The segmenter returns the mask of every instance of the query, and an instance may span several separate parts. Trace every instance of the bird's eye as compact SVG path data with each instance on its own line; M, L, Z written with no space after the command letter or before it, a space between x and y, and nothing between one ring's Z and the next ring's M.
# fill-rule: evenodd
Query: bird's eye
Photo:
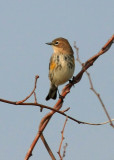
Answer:
M55 45L58 45L59 42L57 41L56 40Z

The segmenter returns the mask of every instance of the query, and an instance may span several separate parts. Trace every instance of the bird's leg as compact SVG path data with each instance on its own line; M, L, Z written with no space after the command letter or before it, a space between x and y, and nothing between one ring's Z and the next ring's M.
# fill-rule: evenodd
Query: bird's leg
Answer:
M63 102L64 97L59 93L59 89L57 87L57 89L59 96L59 97L62 101Z
M72 83L72 80L69 80L69 83Z
M74 79L74 75L70 81L69 79L69 83L73 84L73 86L75 85L73 83Z

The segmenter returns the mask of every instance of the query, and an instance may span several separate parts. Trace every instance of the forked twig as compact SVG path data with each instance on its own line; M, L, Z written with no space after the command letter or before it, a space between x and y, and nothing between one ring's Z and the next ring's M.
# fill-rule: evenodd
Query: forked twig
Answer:
M97 126L98 125L103 125L109 123L110 121L103 122L101 123L94 123L84 122L76 119L66 114L65 115L65 110L61 111L51 107L37 103L25 103L25 102L20 104L16 104L16 102L3 99L0 99L0 101L6 103L18 106L18 105L25 106L36 106L41 108L45 108L46 109L51 110L62 115L66 117L69 117L67 118L79 124L95 125ZM114 119L111 119L112 122L113 120L114 122Z
M90 85L90 89L92 90L99 100L101 104L101 106L102 106L107 117L109 121L111 126L114 128L114 126L111 119L105 106L102 99L101 98L99 93L97 93L97 92L93 86L92 80L89 72L87 70L85 71L88 77ZM83 66L85 64L82 63L79 57L79 49L76 45L76 42L74 42L74 48L76 49L76 53L77 57L76 59L80 64L83 68ZM107 50L107 49L111 47L110 46L109 44L107 48L106 46L104 47L101 49ZM104 48L106 47L106 49Z
M37 81L37 79L40 77L37 75L36 74L35 79L34 87L31 93L24 99L20 101L16 102L16 104L20 104L24 102L34 94L35 102L36 104L37 101L35 92Z

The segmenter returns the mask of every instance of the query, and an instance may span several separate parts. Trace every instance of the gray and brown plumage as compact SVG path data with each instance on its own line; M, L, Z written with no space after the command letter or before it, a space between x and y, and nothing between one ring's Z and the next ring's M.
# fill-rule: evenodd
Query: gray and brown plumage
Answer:
M55 39L51 42L45 44L51 45L53 48L54 52L51 57L50 60L49 67L49 71L50 87L49 92L46 98L46 100L52 99L56 99L57 95L57 92L58 86L63 84L72 78L74 72L75 66L75 62L72 48L69 43L67 39L63 38L60 37Z

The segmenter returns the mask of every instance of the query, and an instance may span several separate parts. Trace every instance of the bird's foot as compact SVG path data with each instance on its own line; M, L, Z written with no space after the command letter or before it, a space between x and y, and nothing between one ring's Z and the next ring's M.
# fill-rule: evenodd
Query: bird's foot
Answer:
M69 79L69 83L71 83L74 87L74 75L70 81Z

